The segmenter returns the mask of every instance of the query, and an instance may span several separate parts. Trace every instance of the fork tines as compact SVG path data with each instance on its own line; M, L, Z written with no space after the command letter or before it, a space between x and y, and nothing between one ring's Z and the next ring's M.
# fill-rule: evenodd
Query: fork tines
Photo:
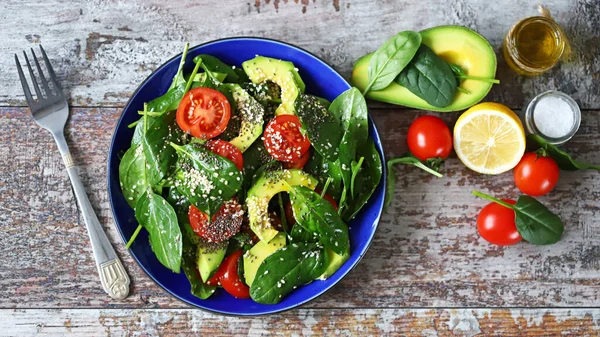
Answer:
M19 60L19 57L15 53L15 60L21 82L27 102L30 107L36 103L47 103L50 101L64 100L62 91L57 81L56 76L47 56L42 46L40 45L41 54L45 64L48 73L49 81L45 76L33 48L30 50L36 67L39 78L39 82L37 80L27 54L24 50L23 52L23 56L25 60L29 73L35 92L36 98L34 99Z

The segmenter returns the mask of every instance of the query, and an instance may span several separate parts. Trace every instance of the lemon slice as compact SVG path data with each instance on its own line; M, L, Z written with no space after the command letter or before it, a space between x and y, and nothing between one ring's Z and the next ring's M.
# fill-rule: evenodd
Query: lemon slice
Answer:
M503 104L486 102L475 105L462 114L457 121L454 128L454 147L458 157L467 167L479 173L486 174L499 174L512 169L518 164L524 153L526 145L525 134L522 123L516 114Z

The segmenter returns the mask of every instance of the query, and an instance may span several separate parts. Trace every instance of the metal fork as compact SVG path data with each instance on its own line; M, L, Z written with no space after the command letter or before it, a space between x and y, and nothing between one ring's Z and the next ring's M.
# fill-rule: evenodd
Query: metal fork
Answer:
M101 226L88 198L78 173L78 168L73 161L64 136L64 129L69 113L69 108L53 69L44 50L40 44L40 49L49 77L48 81L45 76L33 49L30 50L39 76L39 84L27 55L23 50L23 56L25 60L36 95L34 100L17 55L15 53L15 59L24 93L32 115L37 124L51 132L55 140L69 175L77 201L81 209L87 229L103 289L114 299L123 299L127 297L129 290L130 279Z

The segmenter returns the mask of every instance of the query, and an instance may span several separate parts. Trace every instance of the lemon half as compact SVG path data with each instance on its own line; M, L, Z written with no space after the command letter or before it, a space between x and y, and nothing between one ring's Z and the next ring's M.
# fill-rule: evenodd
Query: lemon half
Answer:
M462 114L457 121L454 128L454 147L458 157L467 167L479 173L486 174L499 174L512 169L517 165L525 152L526 140L523 126L518 116L510 109L503 104L486 102L475 105Z

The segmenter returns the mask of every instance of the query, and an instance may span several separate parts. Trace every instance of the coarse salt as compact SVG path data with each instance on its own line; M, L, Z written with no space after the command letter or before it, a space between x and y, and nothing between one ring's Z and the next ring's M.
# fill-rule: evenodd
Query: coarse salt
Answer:
M533 113L533 118L536 128L544 135L551 138L560 138L568 135L573 128L574 122L574 113L570 104L561 97L549 96L541 98L535 105Z

